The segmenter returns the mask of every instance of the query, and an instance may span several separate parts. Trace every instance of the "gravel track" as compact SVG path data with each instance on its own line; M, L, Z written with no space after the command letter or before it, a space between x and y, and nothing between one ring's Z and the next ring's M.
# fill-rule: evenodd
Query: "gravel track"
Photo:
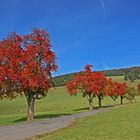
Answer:
M109 108L101 108L96 110L84 112L70 115L62 116L50 119L45 119L37 121L33 121L32 123L26 123L13 125L5 126L0 126L0 140L23 140L27 138L34 137L32 136L40 135L46 133L50 133L62 128L66 127L72 123L75 119L84 118L82 117L92 116L98 113L111 111L112 107L107 107Z

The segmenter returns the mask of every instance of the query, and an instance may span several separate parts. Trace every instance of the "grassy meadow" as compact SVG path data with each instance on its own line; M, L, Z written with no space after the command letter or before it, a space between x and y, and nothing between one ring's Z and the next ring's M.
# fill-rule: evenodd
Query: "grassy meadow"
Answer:
M125 104L124 106L117 108L114 109L109 112L106 112L98 114L94 116L77 120L75 122L70 128L66 128L59 130L55 132L39 138L38 136L37 139L38 140L140 140L140 132L139 134L140 126L140 120L139 122L140 114L140 103L133 103L131 104Z
M49 91L47 97L43 99L39 100L36 100L35 107L35 119L42 119L56 117L63 115L67 115L69 114L76 113L80 112L87 111L87 103L86 98L83 98L80 94L76 96L72 96L72 97L68 94L65 88L66 87L57 87L59 88L54 88ZM25 97L20 97L19 95L19 97L10 101L11 100L1 100L0 103L0 125L6 125L13 124L26 121L26 111L27 107L26 105L26 101ZM103 106L105 106L112 105L113 103L112 99L108 97L105 97L103 101ZM112 77L114 80L124 82L123 79L123 77L118 76L116 77ZM96 97L94 100L94 106L96 107L98 106ZM128 83L131 84L136 85L139 81L137 81L133 83ZM117 102L119 105L120 100L118 98ZM129 101L125 101L126 104Z

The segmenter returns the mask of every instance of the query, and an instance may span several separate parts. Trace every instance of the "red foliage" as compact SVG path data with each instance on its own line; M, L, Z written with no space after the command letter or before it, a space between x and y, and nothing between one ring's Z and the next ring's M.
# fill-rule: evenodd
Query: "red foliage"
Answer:
M106 83L103 90L104 94L104 95L113 96L111 95L116 95L114 88L114 83L112 79L110 78L106 80Z
M125 92L126 94L127 87L126 83L121 83L115 82L110 78L109 78L106 83L105 88L104 86L104 91L105 95L113 96L117 96L115 97L120 96L124 96Z
M88 65L85 66L84 71L81 72L77 75L76 75L74 79L68 83L67 82L66 88L67 86L68 91L71 95L76 94L77 90L81 89L83 93L91 93L96 95L100 95L98 94L102 93L104 87L106 82L106 79L104 75L100 72L92 72L91 68L92 66L88 64Z
M15 33L11 34L7 38L0 41L0 85L1 93L11 92L18 91L23 91L26 89L35 90L39 89L43 89L47 91L51 86L51 81L50 83L51 76L51 72L55 71L57 70L57 66L55 62L55 53L51 51L51 47L48 35L49 34L44 31L39 29L35 29L29 34L24 36L20 36ZM2 86L7 82L11 83L12 86Z
M76 94L76 93L78 89L76 88L78 87L76 82L73 80L71 81L68 83L67 83L66 87L67 85L67 89L71 96L72 95Z
M117 94L120 96L124 96L126 92L127 88L127 87L126 83L115 83L115 87L116 93Z
M126 92L127 87L126 83L122 83L114 82L111 78L107 79L103 74L104 73L98 72L92 72L91 68L92 66L88 64L88 65L85 66L84 71L81 72L77 75L76 75L72 81L68 82L66 86L68 91L70 94L71 95L76 94L76 93L79 89L82 90L83 93L90 93L99 96L116 96L114 97L120 96L124 96L124 95Z
M88 64L84 67L84 71L87 72L91 72L92 71L91 68L92 70L92 65Z

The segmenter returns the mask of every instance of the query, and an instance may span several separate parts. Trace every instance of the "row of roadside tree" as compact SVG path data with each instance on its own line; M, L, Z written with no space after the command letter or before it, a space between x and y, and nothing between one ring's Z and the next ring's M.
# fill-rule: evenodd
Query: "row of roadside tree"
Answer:
M92 70L92 66L88 64L87 64L84 69L84 70L80 72L69 82L68 82L66 86L68 91L70 94L71 95L75 95L78 93L82 93L83 95L83 97L87 97L88 101L89 109L92 110L93 108L93 101L94 97L97 97L99 106L100 108L102 105L102 101L105 96L109 96L112 98L114 103L113 104L115 107L117 98L120 97L120 104L123 104L123 99L125 98L132 102L132 100L135 100L135 97L137 93L137 89L135 87L129 86L125 83L118 82L114 81L110 78L105 77L102 72L93 72ZM138 89L140 92L140 85L138 85Z
M27 100L27 120L32 121L34 117L34 105L36 99L41 99L46 96L49 89L54 86L51 75L53 72L57 70L57 65L55 59L55 54L52 50L50 41L48 33L46 31L39 29L33 29L31 33L24 35L20 35L16 33L12 33L5 38L0 40L0 99L6 98L11 99L15 98L19 95L24 95ZM131 100L135 97L136 93L136 89L133 87L129 87L126 83L122 83L114 82L111 78L107 78L100 72L93 72L90 65L86 65L83 71L79 72L74 78L74 79L68 82L66 86L70 95L74 95L80 90L83 94L83 96L88 98L89 108L92 109L93 107L93 97L97 97L99 102L99 106L101 107L103 98L105 96L110 96L114 101L115 106L116 98L120 97L122 105L124 98ZM137 86L140 92L140 85Z

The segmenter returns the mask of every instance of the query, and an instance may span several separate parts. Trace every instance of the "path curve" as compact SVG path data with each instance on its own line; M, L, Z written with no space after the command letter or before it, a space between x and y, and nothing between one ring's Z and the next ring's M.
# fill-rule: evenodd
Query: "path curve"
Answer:
M113 107L109 107L107 108L103 108L96 110L84 112L70 115L57 117L58 118L47 119L36 121L35 121L31 123L19 124L7 126L0 126L0 140L24 140L24 139L32 137L37 135L41 135L41 134L53 132L59 129L66 127L72 123L75 119L77 119L85 117L94 115L101 112L107 112L111 110L112 108Z

